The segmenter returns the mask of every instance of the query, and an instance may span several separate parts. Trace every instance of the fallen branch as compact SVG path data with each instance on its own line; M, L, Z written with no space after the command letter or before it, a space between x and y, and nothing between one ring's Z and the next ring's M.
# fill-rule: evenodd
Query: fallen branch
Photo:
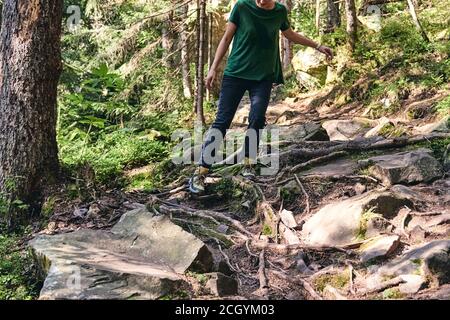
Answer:
M294 174L297 184L299 185L302 191L305 196L306 202L306 214L308 215L310 212L310 200L309 196L300 180L297 175L298 174Z
M267 278L265 272L265 256L264 258L265 252L266 251L262 250L259 256L259 267L258 272L259 284L260 293L265 297L267 297L269 288L268 285Z

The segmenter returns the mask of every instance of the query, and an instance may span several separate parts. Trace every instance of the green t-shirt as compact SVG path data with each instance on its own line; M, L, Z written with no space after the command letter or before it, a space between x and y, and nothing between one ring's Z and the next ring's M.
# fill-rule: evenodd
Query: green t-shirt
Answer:
M286 6L276 2L274 8L270 10L266 10L257 6L255 0L239 0L233 8L228 21L233 23L238 27L234 36L232 50L224 74L230 76L251 80L270 80L276 83L284 83L283 75L281 66L279 44L279 30L284 31L290 28Z

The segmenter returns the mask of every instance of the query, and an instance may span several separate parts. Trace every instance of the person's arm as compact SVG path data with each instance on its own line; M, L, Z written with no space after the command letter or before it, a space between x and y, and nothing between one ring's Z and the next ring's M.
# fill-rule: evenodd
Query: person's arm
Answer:
M333 57L333 53L331 49L329 47L321 45L306 37L292 30L292 28L288 28L287 30L283 31L282 32L285 37L290 41L296 44L298 44L311 47L316 49L320 52L326 55L328 59L332 59Z
M209 71L207 76L205 80L206 88L211 91L213 83L216 76L216 71L218 66L222 60L226 53L233 38L236 31L237 27L233 22L229 22L226 29L225 33L220 42L217 49L214 60Z

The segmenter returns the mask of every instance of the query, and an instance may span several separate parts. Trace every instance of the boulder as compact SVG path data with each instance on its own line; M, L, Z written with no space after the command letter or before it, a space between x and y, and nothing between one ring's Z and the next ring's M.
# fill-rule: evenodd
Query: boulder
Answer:
M211 273L205 274L207 281L205 287L210 293L219 297L237 295L238 293L238 284L236 279L218 272Z
M450 281L450 240L436 240L410 250L387 264L379 268L378 273L383 276L393 276L405 274L432 275L440 284L449 283Z
M352 120L332 120L326 121L321 125L326 131L331 141L345 141L352 140L363 137L370 129L370 124L361 120L354 119Z
M360 251L361 249L361 262L365 263L375 258L384 257L388 256L394 252L398 247L400 243L400 237L397 235L392 235L390 236L383 236L377 237L373 239L361 246Z
M324 165L318 166L306 171L304 171L300 174L305 176L310 175L316 175L326 177L346 176L354 174L358 169L358 164L355 160L347 159L341 159L330 162Z
M304 50L298 51L294 56L292 60L292 64L294 69L297 73L302 75L302 77L309 76L310 80L313 79L315 83L319 86L325 84L327 76L327 66L325 62L325 56L313 48L309 48L309 47Z
M416 293L423 288L426 283L425 278L420 275L400 275L401 279L406 282L399 285L399 288L398 286L400 292L406 294L414 294Z
M402 186L400 187L392 188L388 191L375 190L370 192L341 201L329 204L322 208L309 219L306 222L303 226L302 236L307 243L316 245L331 246L342 245L352 243L366 236L368 222L378 216L382 216L389 219L395 216L401 207L413 205L411 193L408 188Z
M39 266L46 277L41 293L40 299L124 299L131 298L154 299L175 293L186 284L180 275L188 270L207 272L214 266L211 253L203 242L173 223L166 216L154 216L143 207L126 213L111 231L95 230L88 229L52 236L39 236L33 239L30 244Z
M307 122L299 124L295 124L287 126L269 125L265 128L266 130L275 129L279 129L279 140L282 141L296 142L301 141L323 141L328 140L328 136L324 131L319 124L312 122Z
M431 154L430 150L421 148L416 150L385 155L370 158L365 161L361 161L360 164L369 165L369 170L370 174L381 181L386 186L392 185L400 183L405 184L424 182L429 182L443 175L443 170L441 165Z
M448 116L436 122L431 123L416 127L413 130L415 134L420 134L424 135L431 134L435 132L449 132L450 130L450 116Z

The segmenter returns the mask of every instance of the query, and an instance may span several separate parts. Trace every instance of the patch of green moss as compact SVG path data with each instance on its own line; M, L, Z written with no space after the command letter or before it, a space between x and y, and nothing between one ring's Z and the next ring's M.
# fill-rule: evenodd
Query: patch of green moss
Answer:
M403 292L402 294L398 288L390 288L383 291L382 296L383 299L401 299L405 297L406 296Z
M381 215L375 212L376 208L377 207L372 207L363 212L363 213L360 220L360 225L356 235L355 238L360 241L366 239L366 234L368 226L368 222L373 219L379 217L381 217Z
M348 285L349 281L349 273L345 271L343 271L343 272L335 274L327 274L321 275L314 279L313 282L314 287L320 292L324 292L323 291L327 285L329 285L337 289L343 289Z
M263 235L268 236L272 236L272 229L268 224L264 224L262 232Z

